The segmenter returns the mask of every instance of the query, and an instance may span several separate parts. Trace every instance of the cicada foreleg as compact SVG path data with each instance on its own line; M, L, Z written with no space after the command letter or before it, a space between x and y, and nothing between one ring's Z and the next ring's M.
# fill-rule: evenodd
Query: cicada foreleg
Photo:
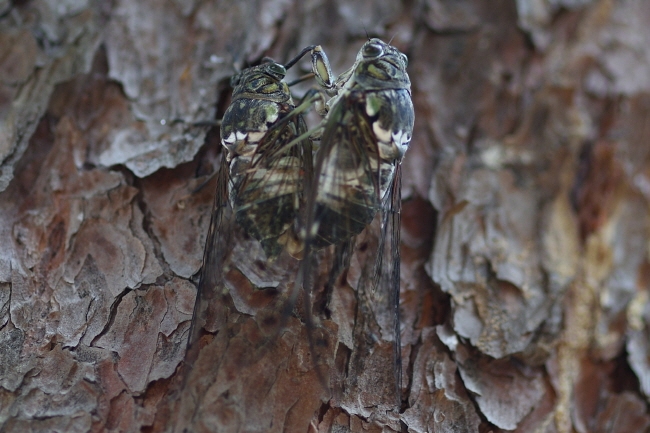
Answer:
M320 87L329 90L334 86L334 78L328 58L320 45L313 45L305 48L293 59L286 64L284 68L288 69L301 59L308 51L311 55L312 67L312 72L309 73L287 84L291 87L294 85L312 78L314 78Z

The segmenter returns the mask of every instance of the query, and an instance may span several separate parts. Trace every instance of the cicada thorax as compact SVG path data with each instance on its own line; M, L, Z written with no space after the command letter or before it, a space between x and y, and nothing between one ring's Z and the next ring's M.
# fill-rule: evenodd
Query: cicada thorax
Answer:
M247 69L235 77L235 87L231 104L224 114L221 130L221 134L230 176L229 195L236 221L248 234L260 242L268 258L273 258L279 255L292 236L290 232L298 211L302 189L303 164L307 152L311 158L311 151L297 145L284 150L285 145L308 130L301 115L292 116L295 107L287 84L282 81L286 72L282 65L272 62ZM290 115L290 119L278 125L281 120Z
M371 39L362 48L353 67L342 76L345 81L339 84L340 90L330 103L331 107L325 119L315 170L316 176L314 215L311 231L311 247L318 248L342 242L361 232L374 218L379 209L389 211L388 194L394 182L396 171L410 142L413 127L414 115L410 92L410 83L406 70L406 56L393 47L377 39Z

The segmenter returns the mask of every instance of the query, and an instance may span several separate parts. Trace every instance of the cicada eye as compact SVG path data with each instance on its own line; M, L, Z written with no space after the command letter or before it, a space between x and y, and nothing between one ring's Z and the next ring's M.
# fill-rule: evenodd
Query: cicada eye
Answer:
M362 51L364 58L374 58L378 57L383 54L383 49L381 45L374 43L369 43L365 45L364 46Z
M271 73L275 75L283 77L286 75L286 71L285 67L277 63L273 62L268 65L268 68Z
M400 53L402 57L403 63L404 61L404 66L407 67L408 67L408 58L405 54L401 53Z

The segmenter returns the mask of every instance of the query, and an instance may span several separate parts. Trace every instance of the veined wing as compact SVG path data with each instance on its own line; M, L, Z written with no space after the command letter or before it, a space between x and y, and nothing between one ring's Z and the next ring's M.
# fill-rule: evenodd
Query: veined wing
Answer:
M198 355L198 341L201 331L209 321L210 311L220 309L220 317L226 317L232 302L225 286L225 276L228 266L228 257L233 246L233 233L239 226L249 235L259 241L267 257L273 261L285 249L300 254L302 248L297 240L294 227L298 219L297 214L304 196L303 187L311 184L312 160L311 142L305 134L307 130L301 111L311 104L312 100L303 101L301 110L296 110L287 84L283 80L288 69L307 53L311 53L313 71L320 86L332 86L329 62L319 46L308 46L284 66L272 61L245 69L232 77L233 94L231 103L225 113L221 123L221 141L224 149L198 289L186 360L191 364ZM214 304L213 299L222 296L222 302Z
M231 165L232 187L232 202L236 220L249 235L259 240L268 258L275 258L286 248L293 250L297 241L294 226L301 204L306 167L311 165L311 142L306 138L297 145L289 147L285 145L307 131L304 120L300 114L294 115L288 111L280 115L293 117L277 127L271 127L256 147L249 159L237 161L237 165Z
M222 155L222 160L217 177L217 186L204 251L201 271L190 329L185 363L189 371L196 360L200 349L198 341L204 328L208 325L218 327L217 321L225 322L232 303L231 299L223 283L226 270L226 264L230 251L234 221L232 210L228 196L229 170L225 155Z
M380 211L380 218L372 226L380 225L373 244L367 244L365 240L374 237L365 232L355 251L365 257L357 286L358 309L372 312L386 338L394 341L395 381L398 397L401 390L401 353L399 311L399 265L401 160L410 142L414 118L413 107L410 96L410 84L405 71L406 57L394 48L375 39L364 44L353 67L339 80L338 93L330 102L331 108L324 121L320 147L317 153L314 174L313 192L309 196L304 236L306 240L306 252L332 244L336 245L337 253L349 257L349 247L353 239L368 226ZM372 344L366 348L367 340L360 332L361 343L353 352L361 357L351 363L351 368L358 361L359 369L356 373L362 374L365 358L372 355ZM346 267L344 260L337 258L329 279ZM357 317L359 330L374 326L364 320L365 313ZM303 267L308 269L310 262L306 261ZM310 287L309 281L305 280L304 287ZM379 332L375 328L366 332Z
M313 209L310 228L309 243L312 248L319 248L345 240L359 233L369 224L380 209L385 208L387 194L391 190L399 164L409 142L412 125L412 107L407 90L391 90L371 92L350 91L339 99L327 115L315 166L316 184L312 202L308 205Z
M303 167L311 165L311 146L309 140L305 140L304 146L287 147L283 145L307 129L301 116L296 116L276 127L271 127L261 138L249 158L232 158L229 165L227 151L223 152L222 161L218 174L216 195L204 251L204 255L185 364L192 365L198 355L200 337L204 329L213 332L223 324L234 307L225 282L225 277L230 267L230 257L234 244L233 235L241 230L259 240L267 255L281 252L287 241L293 240L293 225L302 195Z
M229 257L233 248L233 235L239 228L259 241L268 257L275 258L282 250L282 238L294 223L301 191L299 178L304 162L305 151L298 146L288 148L284 145L296 137L306 128L300 115L292 115L294 106L286 83L282 82L287 69L274 62L247 68L233 77L233 99L222 120L221 131L223 150L214 203L201 272L187 352L186 362L191 365L198 355L198 340L203 328L214 332L232 309L232 299L225 285L225 277L229 267Z

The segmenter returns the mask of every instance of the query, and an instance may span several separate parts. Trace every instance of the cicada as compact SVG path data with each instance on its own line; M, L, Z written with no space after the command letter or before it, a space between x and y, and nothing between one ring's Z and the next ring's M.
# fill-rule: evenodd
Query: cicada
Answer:
M267 58L264 63L243 70L231 78L232 100L221 121L221 143L223 147L221 165L218 173L217 188L205 249L186 358L186 363L192 364L198 355L196 341L207 320L224 320L212 317L224 312L232 301L228 299L223 277L228 270L227 263L233 249L233 233L240 229L259 242L268 260L275 260L284 250L297 255L301 249L296 227L299 210L304 207L304 185L309 183L312 170L312 149L302 113L313 103L314 93L310 91L298 108L294 103L287 83L283 81L289 68L308 52L312 55L312 68L318 72L318 82L323 86L332 86L327 59L319 46L309 46L284 66Z
M411 98L410 81L406 70L409 59L395 47L375 38L366 42L360 50L352 67L340 76L331 88L335 96L328 102L329 110L322 123L320 145L315 157L313 185L307 201L306 222L302 232L307 253L334 244L340 252L346 250L345 246L368 226L379 212L381 231L371 274L365 284L383 292L379 297L387 302L393 318L395 369L398 392L401 387L401 351L399 321L399 260L401 184L401 162L410 143L414 122L414 110Z

